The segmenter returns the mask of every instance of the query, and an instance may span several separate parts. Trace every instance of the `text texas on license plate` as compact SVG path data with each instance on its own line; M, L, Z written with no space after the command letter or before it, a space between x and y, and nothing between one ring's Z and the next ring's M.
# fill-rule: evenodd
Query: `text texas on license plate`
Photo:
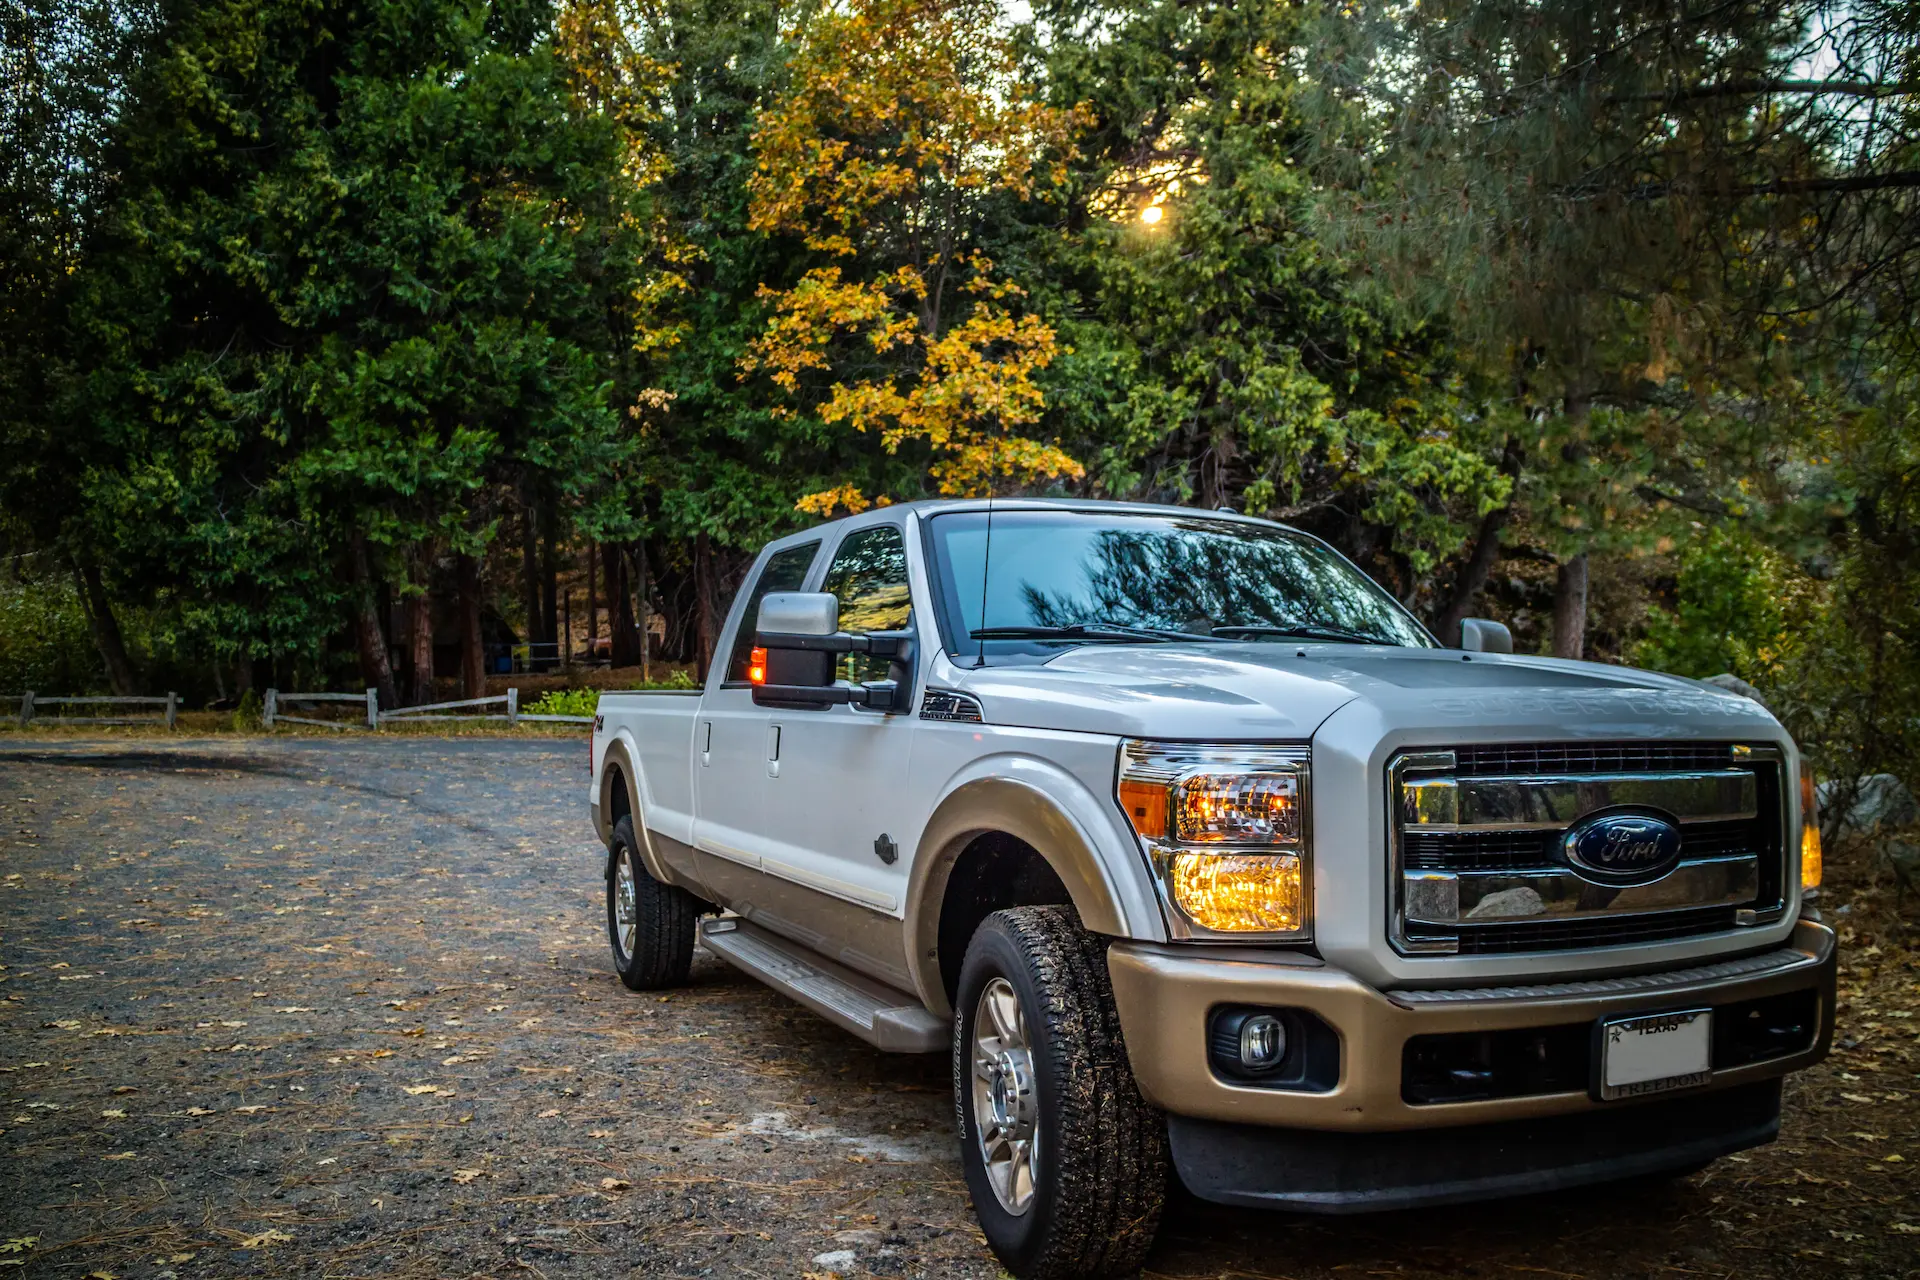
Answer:
M1711 1010L1692 1011L1614 1019L1601 1024L1601 1099L1612 1100L1707 1084L1711 1075Z

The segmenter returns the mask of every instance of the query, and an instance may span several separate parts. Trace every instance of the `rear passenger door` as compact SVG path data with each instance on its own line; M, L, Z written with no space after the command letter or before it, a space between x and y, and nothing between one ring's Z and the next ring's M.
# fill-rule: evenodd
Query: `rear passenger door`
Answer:
M917 720L910 708L891 715L845 705L771 712L768 726L778 742L778 770L767 791L768 870L833 899L885 915L900 914L913 839L924 816L911 813L907 780ZM842 631L859 632L905 629L915 618L903 529L899 523L883 523L850 530L835 549L818 589L838 596ZM842 657L837 678L855 683L886 678L887 663L862 653ZM818 920L839 919L839 911L822 902L815 913Z
M770 769L768 710L754 705L747 670L760 602L770 592L800 590L822 546L816 539L772 551L750 584L732 634L729 651L710 674L693 742L696 816L695 841L703 883L718 902L729 903L743 891L760 866L764 852L762 815Z

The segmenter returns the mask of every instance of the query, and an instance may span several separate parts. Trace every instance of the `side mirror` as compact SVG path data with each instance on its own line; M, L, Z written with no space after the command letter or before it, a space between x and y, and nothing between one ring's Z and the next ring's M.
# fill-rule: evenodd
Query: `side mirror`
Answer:
M1514 650L1512 636L1508 627L1496 621L1479 618L1467 618L1462 621L1461 649L1469 651L1512 654Z
M912 702L913 632L846 633L838 630L839 602L832 593L770 593L763 598L755 624L755 650L749 667L755 705L783 707L828 706L844 703L886 712L906 709ZM889 660L889 679L856 685L835 680L835 665L840 654L865 653Z
M839 629L839 607L837 597L830 593L776 592L763 596L755 626L756 632L813 636L834 635Z

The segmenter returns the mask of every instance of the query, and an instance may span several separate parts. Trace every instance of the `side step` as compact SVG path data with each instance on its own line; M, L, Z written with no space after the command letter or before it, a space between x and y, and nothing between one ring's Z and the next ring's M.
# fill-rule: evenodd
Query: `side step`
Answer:
M883 1051L910 1053L947 1052L951 1043L951 1026L905 994L851 970L792 941L759 928L735 916L702 920L698 939L705 949Z

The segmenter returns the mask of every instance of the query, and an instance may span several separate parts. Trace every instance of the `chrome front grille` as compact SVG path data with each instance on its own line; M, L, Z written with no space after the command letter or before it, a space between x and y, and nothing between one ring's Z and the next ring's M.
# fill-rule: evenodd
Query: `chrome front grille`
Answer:
M1392 890L1389 938L1401 953L1479 955L1581 949L1689 937L1778 920L1785 906L1785 811L1781 756L1775 748L1727 743L1619 743L1507 744L1402 752L1389 765ZM1578 848L1583 829L1618 825L1615 816L1651 815L1677 840L1678 850L1641 875L1598 872Z

